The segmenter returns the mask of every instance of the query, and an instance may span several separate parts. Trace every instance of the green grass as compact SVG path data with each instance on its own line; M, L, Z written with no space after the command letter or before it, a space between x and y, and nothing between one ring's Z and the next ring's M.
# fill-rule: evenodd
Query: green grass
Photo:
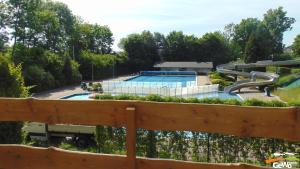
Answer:
M186 103L195 103L216 104L222 104L233 105L250 106L254 106L275 107L285 107L290 105L280 101L264 101L256 99L249 99L245 101L240 101L236 99L228 99L224 100L217 98L207 98L203 99L193 98L184 98L168 97L164 97L157 95L140 96L132 95L128 95L122 94L124 95L113 96L109 95L99 94L100 95L96 95L95 99L104 100L135 100L146 101L165 102Z
M296 87L298 88L284 89L279 89L275 91L274 90L274 94L280 97L283 101L287 102L291 105L296 105L300 106L300 87Z

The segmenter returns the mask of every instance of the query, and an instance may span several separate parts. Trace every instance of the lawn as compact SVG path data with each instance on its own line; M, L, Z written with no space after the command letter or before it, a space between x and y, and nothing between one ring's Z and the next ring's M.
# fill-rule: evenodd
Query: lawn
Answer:
M300 87L296 87L298 88L284 89L279 89L274 92L274 94L280 97L281 99L282 100L288 102L294 102L298 101L299 103L300 99Z

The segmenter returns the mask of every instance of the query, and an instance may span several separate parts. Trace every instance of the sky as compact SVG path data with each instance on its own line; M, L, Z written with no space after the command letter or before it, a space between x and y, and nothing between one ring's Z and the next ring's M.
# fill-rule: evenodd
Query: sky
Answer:
M251 17L262 19L263 15L269 9L281 6L289 13L287 15L296 19L292 30L285 33L284 36L284 44L291 45L297 34L300 34L300 12L299 8L300 4L300 0L57 0L68 5L73 12L73 14L79 16L85 21L91 23L97 23L101 25L107 25L111 29L115 41L113 47L116 51L120 50L117 45L119 43L120 39L132 33L139 33L145 30L149 30L152 32L159 32L166 35L173 30L182 31L186 34L193 34L199 37L208 32L219 31L223 31L225 25L231 23L237 24L243 19Z

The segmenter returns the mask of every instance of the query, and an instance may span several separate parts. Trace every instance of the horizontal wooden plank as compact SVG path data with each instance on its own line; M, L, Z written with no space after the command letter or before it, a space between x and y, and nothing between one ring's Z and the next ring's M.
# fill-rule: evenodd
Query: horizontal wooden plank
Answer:
M232 164L228 163L224 164L210 163L187 162L187 161L167 160L159 159L139 158L137 158L137 169L268 169L270 167L262 167L244 164L234 163Z
M41 122L51 124L70 124L93 125L108 125L118 127L125 126L125 110L128 104L123 102L118 102L118 104L112 101L107 101L103 102L97 101L80 101L58 100L41 100L29 98L30 99L0 99L0 121L28 121Z
M67 151L55 148L35 148L26 146L16 145L0 145L0 168L3 169L126 169L126 157L124 156L97 154L79 152L75 152Z
M123 169L127 168L128 164L128 158L118 155L109 155L78 152L67 151L56 148L36 148L27 146L15 145L0 145L0 168L3 169L66 169L70 168L71 169ZM173 160L154 159L144 158L136 158L136 169L232 169L262 169L266 167L261 167L243 164L222 164L206 163L188 162Z
M187 104L165 103L152 103L140 102L136 104L137 116L137 127L152 130L172 130L201 131L215 133L219 133L240 136L279 138L294 141L300 141L300 110L294 107L286 108L249 107L225 105L201 104Z
M286 139L293 141L300 141L300 109L295 107L283 108L249 107L225 105L201 104L165 103L134 101L80 101L58 100L15 99L0 99L0 121L30 121L61 124L61 123L70 124L99 125L122 126L126 126L126 108L131 107L136 108L136 124L137 128L142 128L151 130L196 131L227 134L231 135L253 137L262 137Z

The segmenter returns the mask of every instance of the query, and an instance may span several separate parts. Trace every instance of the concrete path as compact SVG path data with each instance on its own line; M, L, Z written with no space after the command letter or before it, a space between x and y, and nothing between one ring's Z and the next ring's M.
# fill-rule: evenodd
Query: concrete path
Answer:
M77 85L69 86L68 86L55 89L34 94L33 95L32 97L35 97L41 99L59 99L63 97L75 94L81 93L85 93L88 91L85 91L80 88L80 84ZM103 80L126 80L126 79L134 77L134 75L129 75L127 76L122 76L112 79L113 78L105 79ZM100 82L104 81L102 80L98 81L94 81L94 83Z
M241 92L236 91L235 93L240 95L240 96L246 100L249 99L257 99L265 101L270 101L275 100L280 101L280 98L277 96L271 94L271 97L265 96L264 92L262 92L256 89L252 88L244 88L239 91Z
M206 75L198 75L197 78L197 85L200 86L211 84L211 82L208 76Z
M80 85L77 85L73 86L69 86L55 89L47 91L46 91L39 93L33 95L33 97L41 99L59 99L66 96L79 93L83 93L87 91L85 91L80 88Z

